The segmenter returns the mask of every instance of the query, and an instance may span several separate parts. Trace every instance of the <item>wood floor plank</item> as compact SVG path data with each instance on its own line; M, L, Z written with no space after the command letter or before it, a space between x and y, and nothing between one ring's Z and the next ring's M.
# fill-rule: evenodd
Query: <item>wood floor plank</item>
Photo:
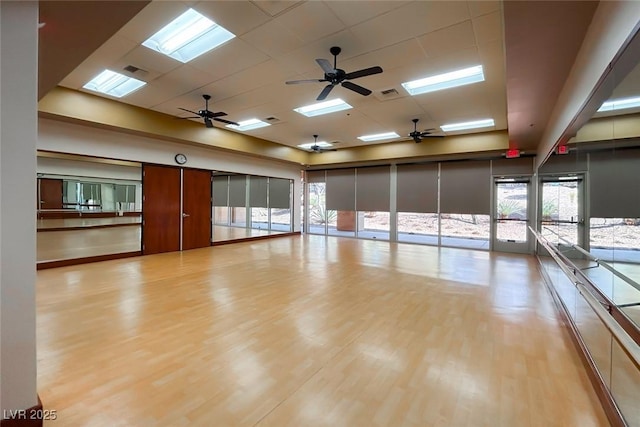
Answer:
M569 338L561 327L533 257L476 251L318 236L296 236L38 271L38 388L45 408L58 410L58 420L46 426L421 426L608 426Z

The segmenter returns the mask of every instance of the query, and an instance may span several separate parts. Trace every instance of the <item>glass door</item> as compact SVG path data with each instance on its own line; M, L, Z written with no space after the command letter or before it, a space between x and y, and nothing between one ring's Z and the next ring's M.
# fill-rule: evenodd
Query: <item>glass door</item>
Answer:
M493 240L492 244L493 250L507 252L530 253L530 234L528 229L530 213L529 195L530 191L530 180L527 176L523 178L502 178L494 180L494 215Z
M567 246L575 244L584 248L583 179L582 175L571 174L560 176L542 176L541 182L539 221L539 230L546 239L553 244ZM565 255L572 257L578 257L578 251L568 250Z

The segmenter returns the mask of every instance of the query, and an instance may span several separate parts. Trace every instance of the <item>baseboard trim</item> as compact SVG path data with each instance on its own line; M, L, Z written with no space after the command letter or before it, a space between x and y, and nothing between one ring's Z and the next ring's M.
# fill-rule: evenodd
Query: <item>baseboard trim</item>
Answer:
M54 414L50 414L43 410L43 406L39 396L37 397L38 403L34 406L25 410L17 411L16 415L3 414L0 424L1 427L42 427L44 419L53 419Z
M88 230L108 228L118 227L137 226L141 226L140 222L135 223L110 224L90 225L81 226L59 227L48 227L38 228L37 231L38 233L43 232L64 231L77 230Z
M62 260L42 261L37 263L37 270L62 267L66 266L77 265L96 262L142 256L142 250L122 253L101 255L79 258L66 259Z
M290 232L288 233L283 233L270 235L256 236L228 240L220 241L215 241L211 243L211 246L217 246L229 244L240 243L244 242L260 240L276 238L283 237L297 236L301 235L301 232Z
M612 427L629 427L626 422L604 380L598 371L597 366L580 334L578 329L563 301L545 270L541 260L537 257L539 270L547 289L551 295L557 309L556 312L559 316L561 322L572 341L582 362L594 390L610 423Z

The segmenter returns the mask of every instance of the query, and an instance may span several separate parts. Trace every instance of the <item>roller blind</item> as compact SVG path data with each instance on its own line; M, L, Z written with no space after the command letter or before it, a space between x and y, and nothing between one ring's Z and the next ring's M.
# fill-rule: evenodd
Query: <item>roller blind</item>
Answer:
M330 210L340 210L351 211L355 210L355 169L328 170L326 180L326 208Z
M390 166L382 166L378 167L356 168L356 211L375 211L388 212L390 208Z
M557 173L572 172L587 171L587 157L586 153L580 153L578 154L572 153L565 155L551 155L544 164L540 167L539 172L542 173Z
M438 189L438 163L430 164L402 165L397 166L397 212L409 212L432 213L437 212Z
M521 157L523 158L505 159L492 160L492 175L496 176L517 175L533 175L533 161L534 157Z
M228 198L229 180L229 176L213 176L213 206L228 206Z
M250 179L250 207L258 207L267 208L267 177L251 176Z
M229 206L234 207L246 207L246 175L233 175L229 177Z
M640 181L638 181L638 173L640 161L640 149L624 149L614 151L598 153L590 153L589 158L590 212L590 217L603 218L640 218Z
M440 199L441 205L440 209L442 213L477 214L490 214L490 164L488 160L486 161L446 162L441 164Z
M269 178L269 208L275 208L286 209L290 208L290 187L291 181L287 179L275 178Z
M325 172L326 171L323 170L319 171L307 171L306 175L307 181L308 183L312 183L325 182Z

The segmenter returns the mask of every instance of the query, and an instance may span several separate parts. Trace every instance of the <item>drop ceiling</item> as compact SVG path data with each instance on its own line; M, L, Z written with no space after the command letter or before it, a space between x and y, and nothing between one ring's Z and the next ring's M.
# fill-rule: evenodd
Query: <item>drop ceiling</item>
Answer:
M550 111L595 10L594 2L454 1L186 1L40 2L40 17L47 24L40 31L40 47L52 52L72 49L92 52L76 63L59 54L56 60L40 52L40 79L49 74L64 75L59 86L162 113L168 121L191 115L180 108L196 111L204 107L203 94L211 95L210 110L227 112L226 119L238 122L253 118L271 121L271 126L240 133L291 147L317 139L336 143L336 147L363 149L367 146L399 144L413 128L412 119L419 118L418 131L447 124L489 118L495 119L495 127L446 133L451 136L508 130L511 145L534 151ZM140 45L144 40L191 7L237 35L234 39L185 64ZM314 103L325 83L286 85L287 80L324 78L316 58L334 61L328 49L339 45L338 67L348 72L379 65L385 72L353 80L374 92L366 97L338 85L327 99L342 98L354 109L309 118L294 112L294 108ZM486 81L411 97L401 86L402 82L482 64ZM81 87L105 68L147 81L146 86L128 96L117 99L87 91ZM395 140L368 142L359 141L358 136L394 131L403 137ZM98 12L101 32L86 31L86 20L95 19ZM446 138L426 139L421 144L448 144ZM575 34L567 42L555 43L568 33ZM141 70L131 74L123 69L131 65ZM110 4L110 14L98 8ZM69 44L69 35L74 33L76 42ZM216 127L232 133L220 123L215 122ZM551 21L542 18L548 15L557 17ZM107 25L113 30L107 37Z

